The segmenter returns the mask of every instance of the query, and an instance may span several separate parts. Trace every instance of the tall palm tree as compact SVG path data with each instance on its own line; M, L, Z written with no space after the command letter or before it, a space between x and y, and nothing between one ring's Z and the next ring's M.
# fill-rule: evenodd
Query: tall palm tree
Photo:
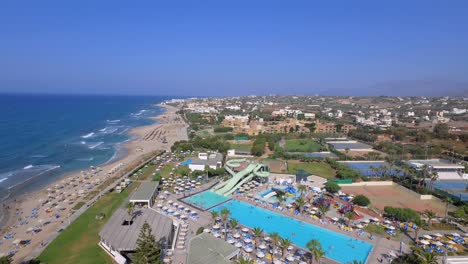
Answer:
M284 194L281 194L279 193L276 198L277 198L277 200L280 206L286 201L286 197L285 199Z
M217 211L212 211L211 214L213 221L214 224L216 222L216 218L219 216L219 212Z
M419 263L424 264L437 264L438 262L438 255L434 252L426 252L420 249L421 248L414 247L413 249L413 253L419 261Z
M311 259L310 263L314 263L316 258L315 257L319 255L318 252L318 251L322 250L322 246L320 242L318 240L314 239L310 241L306 244L306 247L309 251L311 255Z
M436 171L432 171L429 176L430 176L430 178L431 188L429 189L433 189L434 183L434 182L438 180L438 173Z
M299 191L301 196L303 196L303 194L307 192L307 187L306 185L302 185L302 184L298 186L298 191Z
M135 208L134 203L128 202L130 203L127 203L126 207L128 215L129 215L130 220L127 222L131 222L133 220L134 214L134 210Z
M347 147L345 148L346 160L348 159L348 155L350 151L350 148Z
M324 204L320 204L318 207L318 209L320 212L320 217L323 218L327 212L329 208L325 205Z
M302 210L305 203L305 201L302 197L298 197L300 198L297 198L295 202L296 206L299 211L300 214L302 214Z
M281 242L282 252L282 257L284 258L286 255L288 247L291 246L292 242L291 240L287 238L282 238L280 244Z
M424 213L425 215L428 219L428 226L431 227L432 223L432 219L433 219L437 216L435 212L431 210L426 210Z
M445 200L446 204L445 213L445 219L447 222L448 215L449 205L453 202L451 198L450 197L446 197Z
M260 239L263 234L263 229L259 227L255 227L253 230L253 234L255 238L255 245L257 251L258 249L258 247Z
M230 220L230 224L231 232L233 232L238 225L238 221L234 218L231 218Z
M321 248L317 250L316 249L314 257L317 261L318 264L320 264L321 260L325 255L325 251Z
M271 237L270 244L271 248L272 246L272 263L274 262L274 258L275 252L276 251L279 244L279 240L280 242L282 238L280 236L277 232L274 232L270 234L270 239Z
M348 262L347 264L363 264L362 261L353 260L352 262Z
M223 208L220 213L221 217L221 220L223 223L225 231L225 240L227 240L227 224L230 214L230 213L229 209L225 208Z

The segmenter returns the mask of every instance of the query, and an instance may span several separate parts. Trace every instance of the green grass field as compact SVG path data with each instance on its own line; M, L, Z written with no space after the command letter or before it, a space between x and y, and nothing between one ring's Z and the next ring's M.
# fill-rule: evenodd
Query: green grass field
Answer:
M288 173L292 174L296 174L296 170L302 169L307 172L312 174L315 175L327 178L333 178L335 177L335 173L328 163L322 162L301 163L301 162L288 161Z
M72 263L82 264L105 263L114 263L110 257L98 246L99 238L99 232L116 209L123 203L130 193L139 184L134 184L121 193L108 193L99 199L93 206L89 208L54 240L51 242L38 258L43 263L51 264ZM95 217L100 213L104 213L106 217L102 220L96 220Z
M285 146L285 150L289 152L316 152L320 151L321 147L322 146L318 143L312 140L304 139L295 139L291 140L287 140Z
M241 151L250 151L252 147L252 145L250 144L230 144L230 146L233 150L234 149Z

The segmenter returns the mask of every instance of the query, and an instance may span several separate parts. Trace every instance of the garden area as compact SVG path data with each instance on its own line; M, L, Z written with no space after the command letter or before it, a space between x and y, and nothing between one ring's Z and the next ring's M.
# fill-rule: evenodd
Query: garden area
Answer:
M316 152L321 151L322 147L321 145L313 140L307 139L290 139L292 140L287 140L285 144L285 151L290 152Z
M288 173L291 174L296 174L297 171L302 169L303 170L308 173L326 178L334 178L335 176L335 172L331 166L328 163L324 162L307 162L289 161L287 162L288 168Z

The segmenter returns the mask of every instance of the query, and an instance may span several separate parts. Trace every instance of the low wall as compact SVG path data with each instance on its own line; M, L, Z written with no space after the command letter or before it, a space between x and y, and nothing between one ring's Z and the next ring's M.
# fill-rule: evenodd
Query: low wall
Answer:
M351 184L344 183L340 183L337 185L344 186L356 187L361 186L390 186L394 185L394 182L390 181L362 181L364 182L349 183Z

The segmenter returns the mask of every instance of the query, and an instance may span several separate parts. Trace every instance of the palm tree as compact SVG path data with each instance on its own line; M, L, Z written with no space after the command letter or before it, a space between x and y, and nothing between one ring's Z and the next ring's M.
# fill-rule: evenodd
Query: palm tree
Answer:
M348 213L347 211L344 215L346 219L347 217L348 221L347 225L349 226L351 221L354 216L354 215L353 211L348 211Z
M309 251L312 257L310 263L314 263L315 257L319 255L317 252L322 250L322 248L321 244L318 240L314 239L310 241L306 244L306 247Z
M280 235L276 232L270 234L271 241L272 253L272 264L274 261L274 255L278 245L282 238L281 239Z
M363 264L362 261L353 260L352 262L348 262L347 264Z
M319 248L321 249L319 249L316 251L315 252L314 258L316 259L318 264L320 264L321 259L324 257L325 253L326 252L322 250L324 249Z
M305 203L305 201L302 197L297 198L295 202L297 209L300 211L298 212L302 214L302 209Z
M434 252L426 252L417 247L414 247L413 249L413 253L419 261L419 263L424 264L437 264L438 262L438 255Z
M430 176L430 179L431 187L429 188L433 189L434 182L438 180L438 173L436 171L432 171L429 176Z
M127 222L131 222L133 220L134 212L134 207L135 209L134 203L128 202L130 203L127 203L126 207L128 215L129 215L130 220Z
M327 212L329 208L325 205L324 204L320 204L318 207L318 209L320 212L320 217L323 218Z
M214 224L216 222L216 218L219 216L219 212L215 211L212 211L211 214L213 221Z
M346 160L348 159L348 155L350 151L351 150L347 147L345 148Z
M378 168L372 165L370 167L369 165L368 171L369 169L372 173L372 177L373 175L374 177L378 175L377 174Z
M306 185L302 185L302 184L298 186L298 191L299 191L301 196L303 196L303 194L307 192L307 187Z
M281 240L282 254L283 258L286 256L287 250L290 245L291 247L292 242L291 240L287 238L284 238L282 239Z
M254 261L250 259L245 258L242 256L241 256L234 262L237 264L254 264Z
M221 220L223 223L225 231L225 240L227 240L227 224L229 217L230 213L229 209L225 208L223 208L220 213L221 215Z
M255 239L255 245L257 251L258 249L259 241L263 233L263 229L259 227L255 227L253 230L253 232Z
M436 213L431 210L426 210L424 213L428 219L428 226L431 227L432 223L432 218L433 220L436 216Z
M230 222L231 232L233 232L238 225L238 221L236 219L232 218L231 217Z
M446 204L445 213L445 220L447 221L449 206L453 201L450 197L446 197L445 200Z
M277 196L277 200L281 206L286 200L286 197L285 199L284 194L278 193Z

